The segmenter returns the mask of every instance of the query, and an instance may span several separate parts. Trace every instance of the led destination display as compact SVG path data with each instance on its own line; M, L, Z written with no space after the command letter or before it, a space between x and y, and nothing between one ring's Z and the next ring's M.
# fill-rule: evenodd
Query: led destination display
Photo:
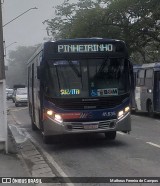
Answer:
M111 52L115 49L113 49L113 44L66 44L64 45L58 45L58 53L87 53L92 52L90 53L95 52Z

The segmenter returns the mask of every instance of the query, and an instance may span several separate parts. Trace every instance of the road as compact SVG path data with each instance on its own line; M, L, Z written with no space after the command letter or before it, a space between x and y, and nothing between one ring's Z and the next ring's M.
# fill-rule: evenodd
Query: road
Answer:
M28 135L36 145L40 148L41 152L45 155L49 162L53 165L60 176L79 177L160 177L160 135L160 117L151 118L147 117L144 113L140 114L132 115L132 131L129 135L118 132L117 137L115 141L106 141L103 134L93 135L84 135L65 137L61 142L57 144L53 144L49 145L43 144L41 133L36 131L36 132L31 130L31 124L30 119L28 113L28 108L24 107L18 107L16 108L12 102L8 100L8 106L12 115L16 121L18 128L25 129ZM160 184L142 183L143 184L138 183L133 185L158 185ZM121 184L112 183L107 185L124 185L123 183ZM107 184L100 184L105 185Z

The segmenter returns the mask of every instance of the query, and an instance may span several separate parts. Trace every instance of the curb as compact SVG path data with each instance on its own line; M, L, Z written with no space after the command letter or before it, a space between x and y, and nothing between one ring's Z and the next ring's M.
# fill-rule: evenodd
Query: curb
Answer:
M39 178L44 177L48 177L53 178L57 177L53 170L54 169L46 159L41 153L40 149L37 148L31 140L27 137L25 133L25 129L20 128L18 124L16 122L14 118L10 112L10 118L9 125L8 123L9 128L8 132L11 139L12 144L15 144L11 147L10 145L9 151L12 153L17 153L19 158L23 163L25 168L31 177L37 177ZM60 183L44 183L42 184L35 184L37 185L52 186L50 185L59 186L62 184Z

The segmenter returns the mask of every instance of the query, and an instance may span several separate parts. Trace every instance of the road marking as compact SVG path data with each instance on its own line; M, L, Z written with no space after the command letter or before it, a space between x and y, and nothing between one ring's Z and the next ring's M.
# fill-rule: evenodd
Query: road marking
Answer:
M15 111L13 112L24 110L28 108L29 107L26 107L22 108L18 108L20 109L16 108L12 109L9 108L10 111Z
M126 135L126 133L120 132L116 132L121 135Z
M40 143L36 143L38 142L28 133L26 129L23 129L25 134L26 134L27 137L35 144L36 144L36 145L40 150L41 148L41 150L43 154L53 166L57 171L60 175L62 177L69 177L62 169L56 162L53 157L42 148L43 147L38 144ZM66 185L70 186L74 186L74 184L72 183L66 183Z
M141 117L136 115L135 115L131 115L131 119L132 117L135 118L133 117L138 118Z
M19 121L18 121L15 115L11 114L15 122L20 125L23 124Z
M160 145L150 142L146 142L146 143L155 147L160 148ZM125 133L121 132L116 132L121 135L127 135ZM142 140L142 138L135 138L138 140Z
M160 123L160 120L155 119L156 122Z
M160 148L160 145L158 145L154 143L150 142L146 142L146 143L158 148Z

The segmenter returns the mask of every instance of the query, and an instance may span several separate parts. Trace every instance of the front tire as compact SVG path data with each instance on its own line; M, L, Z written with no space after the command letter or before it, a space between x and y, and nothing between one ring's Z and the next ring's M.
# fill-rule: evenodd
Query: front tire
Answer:
M105 138L108 140L115 140L116 136L116 131L108 131L110 132L105 132Z
M33 131L34 131L38 130L37 126L34 124L33 119L31 119L31 126Z
M148 115L151 117L155 116L154 115L153 109L153 105L151 101L149 101L147 105Z
M18 103L15 102L15 106L18 107Z

